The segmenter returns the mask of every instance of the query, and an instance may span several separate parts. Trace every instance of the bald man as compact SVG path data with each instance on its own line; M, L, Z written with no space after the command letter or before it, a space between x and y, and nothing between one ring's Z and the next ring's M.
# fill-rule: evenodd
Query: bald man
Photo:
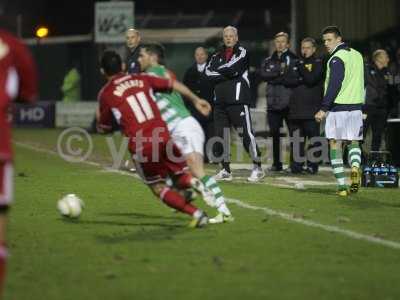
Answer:
M130 74L140 73L140 66L138 62L138 60L140 49L141 36L139 31L133 28L131 28L126 31L125 35L126 43L128 49L128 53L126 61L127 72Z
M200 46L195 49L194 54L194 62L186 71L183 78L183 82L196 94L201 98L207 100L213 106L214 88L212 82L208 80L207 76L205 74L205 69L207 62L208 58L208 54L205 48ZM188 102L184 102L194 118L199 122L206 136L205 144L206 146L207 142L214 134L212 118L212 114L206 117L200 114L195 107ZM211 158L211 153L206 152L212 150L205 147L205 159Z
M215 84L214 114L215 126L215 135L224 138L225 132L229 132L230 126L236 128L243 139L243 145L246 150L252 159L254 164L251 174L247 180L251 182L257 182L266 176L261 166L260 152L256 142L252 127L249 106L251 99L250 83L248 78L249 66L249 55L247 50L238 43L238 33L236 28L232 26L228 26L223 29L223 38L224 46L212 56L206 68L206 74L211 81ZM233 179L230 167L230 153L222 153L225 149L230 147L229 142L225 141L225 146L218 149L223 158L222 163L222 168L215 177L217 180L230 181Z

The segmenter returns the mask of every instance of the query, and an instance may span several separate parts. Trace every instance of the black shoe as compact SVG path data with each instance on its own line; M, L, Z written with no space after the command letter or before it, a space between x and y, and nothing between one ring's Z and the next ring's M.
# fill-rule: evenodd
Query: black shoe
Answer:
M305 172L309 174L314 175L318 173L318 168L307 167L305 170Z
M304 174L304 172L303 168L291 168L291 173L294 174Z
M304 170L301 168L302 169L287 167L289 168L287 168L282 171L286 174L304 174Z
M273 166L275 165L271 166L270 168L266 169L271 172L279 172L283 170L282 166Z

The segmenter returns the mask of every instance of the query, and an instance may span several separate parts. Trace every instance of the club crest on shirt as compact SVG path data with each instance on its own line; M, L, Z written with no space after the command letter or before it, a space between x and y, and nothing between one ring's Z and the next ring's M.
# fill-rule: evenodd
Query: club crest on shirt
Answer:
M312 70L313 65L311 64L306 64L304 65L306 69L307 69L310 73Z

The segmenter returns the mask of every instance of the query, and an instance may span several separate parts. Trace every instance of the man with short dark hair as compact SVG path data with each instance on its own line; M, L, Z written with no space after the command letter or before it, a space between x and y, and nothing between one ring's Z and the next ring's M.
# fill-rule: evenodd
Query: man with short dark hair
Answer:
M185 107L184 102L180 94L176 92L169 93L167 92L157 92L154 98L161 112L161 116L167 124L168 128L173 140L181 151L192 174L202 182L207 189L203 197L207 204L217 208L218 212L217 216L208 221L214 224L219 223L230 222L234 220L232 215L225 202L223 193L218 184L213 177L206 174L204 168L204 133L199 123L191 116L189 111ZM159 63L163 60L164 55L163 46L156 44L149 44L143 46L140 51L139 60L142 70L149 74L165 78L174 78L175 76L172 72ZM198 106L198 102L193 102L192 105L201 115L206 116ZM211 107L209 103L204 100L203 104Z
M293 139L292 142L297 144L292 146L292 153L291 165L290 169L292 173L303 173L304 161L298 161L297 154L302 158L306 155L307 162L306 172L313 174L318 173L318 166L317 157L310 157L305 154L305 139L310 140L320 135L319 128L319 123L316 122L314 116L319 109L321 105L323 93L323 80L324 79L322 58L315 56L316 48L316 43L313 38L307 37L301 41L301 57L298 64L298 71L301 78L299 86L294 89L295 97L291 97L289 105L289 128L292 137L298 137L302 140ZM308 153L320 144L314 142L313 144L309 144ZM299 154L297 151L300 145ZM318 153L311 153L316 156ZM293 153L295 149L296 153Z
M290 45L288 33L282 32L278 32L274 38L275 50L272 55L264 60L261 66L260 75L267 83L266 91L267 105L267 120L273 143L273 161L271 171L282 171L281 152L281 147L280 142L281 134L280 129L282 128L284 119L289 128L288 120L289 104L293 94L293 89L298 85L300 77L297 70L298 57L294 53L289 50Z
M315 114L315 119L320 123L326 116L325 131L325 135L329 141L331 165L338 184L338 196L348 196L349 192L345 180L345 176L343 166L342 143L348 144L348 160L351 165L351 179L350 192L357 192L360 186L361 182L360 166L361 162L361 151L359 143L363 138L363 132L362 107L365 98L364 85L364 65L362 55L357 51L349 47L343 42L341 32L337 26L328 26L322 31L323 41L330 55L326 68L325 91L321 109Z
M193 188L200 192L205 189L203 184L186 171L187 167L178 148L171 140L167 126L163 120L154 98L153 91L161 91L174 90L181 93L193 101L199 103L199 109L206 114L210 112L210 107L201 105L202 101L185 86L177 81L144 74L136 74L128 75L122 72L122 62L120 56L115 51L106 51L103 55L101 61L101 71L108 81L99 93L99 108L97 114L99 132L107 133L112 127L111 122L113 115L120 125L122 131L129 139L128 148L134 158L137 171L143 180L157 197L161 199L165 204L181 212L192 216L193 220L188 226L193 227L200 227L207 224L208 219L205 213L193 205L178 192L167 186L165 182L168 177L175 178L175 188L179 190Z

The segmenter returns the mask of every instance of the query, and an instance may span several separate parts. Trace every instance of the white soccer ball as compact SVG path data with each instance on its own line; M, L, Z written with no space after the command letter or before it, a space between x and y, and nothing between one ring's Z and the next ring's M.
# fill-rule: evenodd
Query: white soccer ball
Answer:
M57 204L58 212L59 210L60 214L66 217L74 218L78 218L80 215L84 206L84 204L82 200L74 194L68 194L59 200Z

